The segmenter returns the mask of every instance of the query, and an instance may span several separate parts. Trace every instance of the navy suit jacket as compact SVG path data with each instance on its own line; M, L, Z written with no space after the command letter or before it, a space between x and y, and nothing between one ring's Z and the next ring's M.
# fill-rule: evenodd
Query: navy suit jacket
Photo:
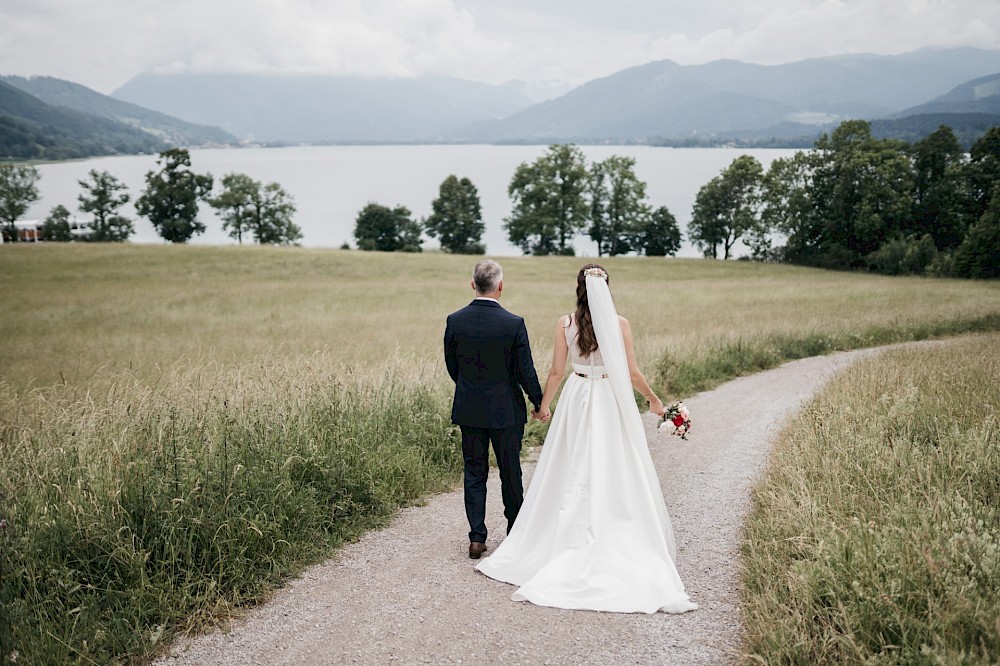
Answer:
M507 311L496 302L488 300L474 300L470 305L448 316L444 339L444 352L447 369L455 384L452 417L453 424L492 429L508 428L527 422L525 392L537 411L540 405L542 393L533 363L526 326L523 318Z

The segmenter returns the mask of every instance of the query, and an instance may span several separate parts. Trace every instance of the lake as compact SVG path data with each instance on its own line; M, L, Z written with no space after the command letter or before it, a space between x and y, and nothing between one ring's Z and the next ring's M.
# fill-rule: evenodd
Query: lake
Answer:
M512 206L506 190L517 165L534 160L546 152L547 146L439 145L378 146L301 146L277 148L195 149L191 151L192 169L213 174L217 181L227 173L240 172L264 182L277 182L294 197L297 208L295 222L303 229L303 247L339 247L346 241L354 246L352 233L358 212L369 202L407 206L418 219L429 215L440 184L450 174L469 178L479 191L486 230L483 237L490 255L518 255L521 251L507 241L502 225ZM684 230L691 217L692 208L698 189L741 154L752 154L767 168L774 159L794 154L794 150L713 148L678 149L641 146L581 146L589 164L617 154L636 158L636 175L647 183L648 202L655 207L666 205ZM23 219L44 219L51 208L60 203L75 212L80 188L78 183L92 169L107 170L128 186L133 201L145 186L145 172L156 169L156 155L106 157L40 165L39 199ZM191 241L195 244L232 244L211 208L203 204L199 218L209 227L205 233ZM137 217L130 201L121 212L136 221L133 242L147 243L162 242L147 219ZM596 245L583 235L574 242L578 256L596 256ZM678 256L701 256L686 241ZM427 250L437 246L435 241L427 241Z

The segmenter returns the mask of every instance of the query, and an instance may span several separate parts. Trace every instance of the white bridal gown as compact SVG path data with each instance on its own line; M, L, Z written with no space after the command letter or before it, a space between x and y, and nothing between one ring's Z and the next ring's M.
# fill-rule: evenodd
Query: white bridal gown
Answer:
M511 599L551 607L619 612L679 613L698 608L689 599L674 564L674 542L670 523L637 408L630 395L632 409L620 405L608 378L600 350L587 358L580 358L575 342L576 326L571 323L565 331L574 371L564 385L535 472L512 530L495 552L477 565L477 569L489 577L519 586Z

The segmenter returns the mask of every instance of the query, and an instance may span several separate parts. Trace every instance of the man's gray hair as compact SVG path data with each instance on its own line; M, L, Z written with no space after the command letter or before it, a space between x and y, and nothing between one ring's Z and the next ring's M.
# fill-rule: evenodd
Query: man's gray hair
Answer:
M492 293L497 291L503 278L503 271L500 265L496 261L490 260L484 260L477 263L473 271L473 282L476 293L480 295Z

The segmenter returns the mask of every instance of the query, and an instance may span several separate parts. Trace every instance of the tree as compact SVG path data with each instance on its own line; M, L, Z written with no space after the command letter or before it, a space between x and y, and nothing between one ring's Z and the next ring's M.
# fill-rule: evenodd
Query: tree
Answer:
M185 149L174 148L160 153L157 164L163 166L159 172L150 171L146 175L147 188L136 202L136 209L139 214L149 219L161 237L170 242L183 243L195 235L205 232L205 225L197 220L198 200L205 197L212 190L213 180L210 174L197 174L192 171L189 152Z
M991 201L985 213L969 230L962 243L955 252L953 268L954 274L960 277L981 278L1000 278L1000 187L995 187Z
M723 259L729 259L734 244L752 231L762 235L760 214L761 192L763 181L763 170L759 161L752 156L742 155L734 160L720 175L714 178L698 192L688 233L691 240L708 257L716 258L719 246L723 248Z
M1000 188L1000 124L991 128L973 144L970 150L970 159L967 170L970 190L970 201L968 205L966 219L970 225L978 221L989 207L994 195Z
M222 177L223 191L219 196L207 199L208 203L217 210L229 235L242 245L243 235L252 233L256 241L261 244L291 245L302 238L301 229L291 220L296 209L292 197L277 183L262 184L245 174L233 173Z
M60 204L52 208L48 216L44 221L40 230L42 240L56 242L68 242L73 240L69 219L71 215L70 211Z
M422 228L419 222L411 218L409 210L404 207L396 208L405 211L405 216L400 215L399 224L399 251L404 252L422 252L421 242Z
M454 175L449 175L440 185L438 197L432 203L432 214L424 221L424 228L430 237L440 239L442 249L448 252L458 254L484 254L485 246L480 242L485 229L482 219L480 200L477 189L468 178L459 179Z
M967 208L965 177L966 173L964 152L954 133L949 127L943 125L913 146L914 180L914 208L911 222L903 232L920 236L929 233L938 249L949 249L957 247L961 242L965 232L964 212Z
M723 243L724 237L724 214L721 203L724 197L721 176L716 176L700 188L697 194L692 213L692 219L687 228L688 239L701 251L705 258L717 258L719 245Z
M505 219L504 227L512 244L519 245L525 254L544 255L554 254L569 255L575 254L570 240L585 226L590 213L584 196L588 177L583 153L577 146L566 144L549 145L548 152L531 164L523 163L517 168L507 191L513 202L512 213Z
M18 235L15 223L27 210L30 205L39 199L39 193L36 184L40 177L38 170L34 166L5 163L0 165L0 222L4 227L3 232L4 238L16 243Z
M652 212L644 223L638 229L633 242L634 249L649 256L674 256L680 248L682 239L681 232L675 218L666 206L661 206Z
M612 156L601 162L595 163L591 169L588 184L590 204L590 221L589 236L597 243L599 256L604 254L614 256L627 253L638 248L634 247L637 235L650 222L651 208L646 202L646 183L638 179L634 172L635 158Z
M291 220L296 209L292 197L278 184L273 182L259 188L252 198L253 210L252 227L255 239L261 244L292 245L302 238L301 229Z
M249 233L253 226L255 218L254 199L259 196L260 183L254 180L249 175L238 173L231 173L222 177L221 181L223 189L219 196L207 199L209 205L216 209L222 221L224 230L241 245L244 233Z
M773 161L763 180L761 220L764 228L777 232L785 237L786 243L781 253L784 260L794 263L814 264L822 242L822 225L815 215L810 192L812 183L813 160L811 154L799 151L790 158L779 158Z
M823 223L821 246L817 264L832 268L859 268L865 266L865 258L888 240L898 236L905 228L912 211L913 173L905 145L898 141L873 139L868 121L854 120L842 122L829 137L823 134L817 142L810 196L816 218Z
M92 230L86 240L97 242L119 242L127 240L134 230L131 220L116 213L120 208L130 200L127 187L109 172L91 169L88 174L89 180L78 181L83 191L78 197L79 209L83 212L92 214L94 219L91 224Z
M355 224L354 236L360 250L393 252L395 251L420 252L420 224L412 220L410 210L404 206L397 206L392 209L376 203L368 203L359 214Z

